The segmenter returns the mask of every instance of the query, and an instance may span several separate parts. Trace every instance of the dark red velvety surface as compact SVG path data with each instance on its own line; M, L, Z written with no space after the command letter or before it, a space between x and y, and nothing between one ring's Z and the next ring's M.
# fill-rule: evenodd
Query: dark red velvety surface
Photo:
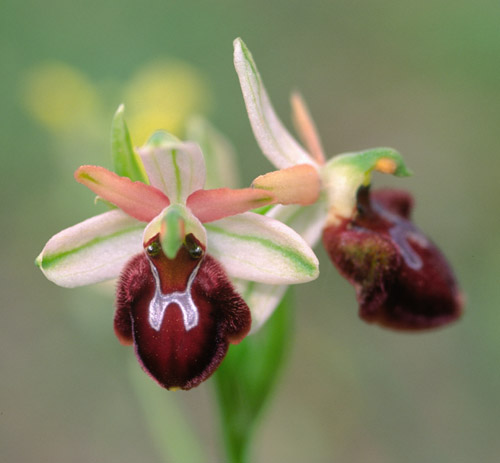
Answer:
M382 190L371 192L366 187L358 192L358 212L352 220L344 220L340 225L326 227L323 233L323 243L332 261L340 272L356 289L360 317L368 322L372 322L395 329L414 330L433 328L452 322L460 316L462 308L462 297L452 270L441 252L409 219L414 200L408 193L398 190Z
M152 328L148 318L149 305L155 291L155 283L148 258L145 254L140 254L129 261L121 276L117 292L117 310L115 316L115 332L123 344L134 343L136 354L145 371L164 387L188 389L198 385L212 374L224 358L230 342L235 343L244 338L250 329L251 318L248 306L236 292L220 264L209 255L203 257L191 289L191 294L199 314L198 325L186 332L181 310L176 303L171 303L165 311L159 331ZM160 275L161 286L164 293L185 290L189 276L194 268L199 262L191 258L185 249L181 248L175 260L168 260L163 253L152 259Z

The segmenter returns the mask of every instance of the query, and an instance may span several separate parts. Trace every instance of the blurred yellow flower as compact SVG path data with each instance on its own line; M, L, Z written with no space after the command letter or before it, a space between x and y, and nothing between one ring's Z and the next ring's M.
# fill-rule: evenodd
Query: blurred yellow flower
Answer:
M127 109L128 124L134 145L139 146L144 144L153 132L163 129L182 137L187 119L195 113L202 113L208 108L210 101L210 91L203 78L195 68L179 61L162 60L148 64L138 70L127 83L118 85L119 101L113 101L112 105L113 111L118 103L124 103ZM65 63L54 62L43 64L29 72L26 77L22 91L25 104L30 114L43 125L54 132L78 130L99 125L107 115L108 95L103 94L103 89L77 69Z
M128 123L134 144L139 145L144 144L153 132L161 128L178 135L184 127L187 118L194 113L203 112L209 104L209 91L198 71L187 64L175 61L159 61L146 66L137 73L125 88L123 100L127 109L127 115Z
M66 64L58 62L44 64L34 69L27 74L23 91L24 102L31 115L50 130L58 131L75 129L83 124L88 124L98 114L98 96L95 88L88 78L76 69Z

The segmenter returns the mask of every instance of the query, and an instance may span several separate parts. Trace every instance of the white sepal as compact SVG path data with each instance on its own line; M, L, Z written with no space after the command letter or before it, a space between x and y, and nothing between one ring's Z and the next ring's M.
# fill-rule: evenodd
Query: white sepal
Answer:
M147 144L137 150L142 160L151 185L163 191L168 197L171 203L179 203L184 204L191 193L203 188L206 174L205 169L205 164L200 147L196 143L190 142L182 142L168 141L158 145Z
M315 203L309 206L289 205L288 206L276 205L265 215L279 221L290 227L298 233L311 248L314 248L320 240L324 226L327 214L327 204L322 198Z
M247 110L254 134L260 147L270 162L280 169L306 163L316 165L314 161L287 130L276 114L267 94L256 66L251 54L242 40L238 38L234 42L234 64L239 77L241 87Z

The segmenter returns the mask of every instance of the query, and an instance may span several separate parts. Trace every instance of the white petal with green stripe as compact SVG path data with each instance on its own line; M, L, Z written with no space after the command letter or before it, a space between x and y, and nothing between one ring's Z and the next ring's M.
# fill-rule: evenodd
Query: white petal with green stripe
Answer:
M207 252L214 256L223 265L230 276L270 284L290 284L306 282L315 279L319 274L317 258L305 241L295 231L283 224L268 217L248 212L243 214L225 218L205 225L208 236L208 247Z
M308 206L290 205L287 206L277 205L270 210L266 215L283 223L295 230L305 241L310 247L314 248L320 239L324 226L327 213L327 204L322 198L313 204Z
M321 200L310 206L284 206L278 205L272 208L266 215L282 222L289 226L299 233L309 246L314 247L318 242L321 236L327 212L326 202ZM282 300L288 285L275 285L245 281L237 281L236 284L241 295L251 310L252 314L252 324L251 333L256 332L268 319Z
M265 89L256 65L250 52L242 40L238 38L234 42L234 64L239 77L241 87L247 110L254 134L262 151L275 166L281 169L304 163L316 164L309 155L289 133L276 114Z
M164 192L172 203L184 203L189 195L193 192L203 188L205 181L205 165L201 148L194 142L185 142L163 139L155 136L144 146L138 150L148 176L150 184Z
M37 259L36 263L48 279L61 286L70 287L80 286L100 282L117 277L129 259L143 250L142 239L144 224L132 218L119 210L113 210L94 217L62 231L51 238Z

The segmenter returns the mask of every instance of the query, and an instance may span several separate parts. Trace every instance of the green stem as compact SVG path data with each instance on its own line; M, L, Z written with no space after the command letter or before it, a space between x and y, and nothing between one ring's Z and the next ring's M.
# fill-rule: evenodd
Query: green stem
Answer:
M223 439L226 453L229 463L247 463L250 461L249 454L252 435L255 425L254 421L245 410L247 408L243 402L244 399L239 391L235 390L231 391L230 385L219 379L222 375L216 375L216 393L221 414ZM236 400L235 396L239 397Z
M226 452L230 463L250 463L249 453L249 449L250 439L249 435L245 435L236 433L233 433L226 428L224 434L224 440ZM249 430L248 434L251 434L251 431Z
M291 335L293 313L292 312L292 299L289 291L270 319L258 333L248 337L238 345L230 347L228 354L214 376L214 381L221 420L221 426L227 455L229 463L247 463L251 461L250 456L252 439L265 407L268 403L287 354Z

